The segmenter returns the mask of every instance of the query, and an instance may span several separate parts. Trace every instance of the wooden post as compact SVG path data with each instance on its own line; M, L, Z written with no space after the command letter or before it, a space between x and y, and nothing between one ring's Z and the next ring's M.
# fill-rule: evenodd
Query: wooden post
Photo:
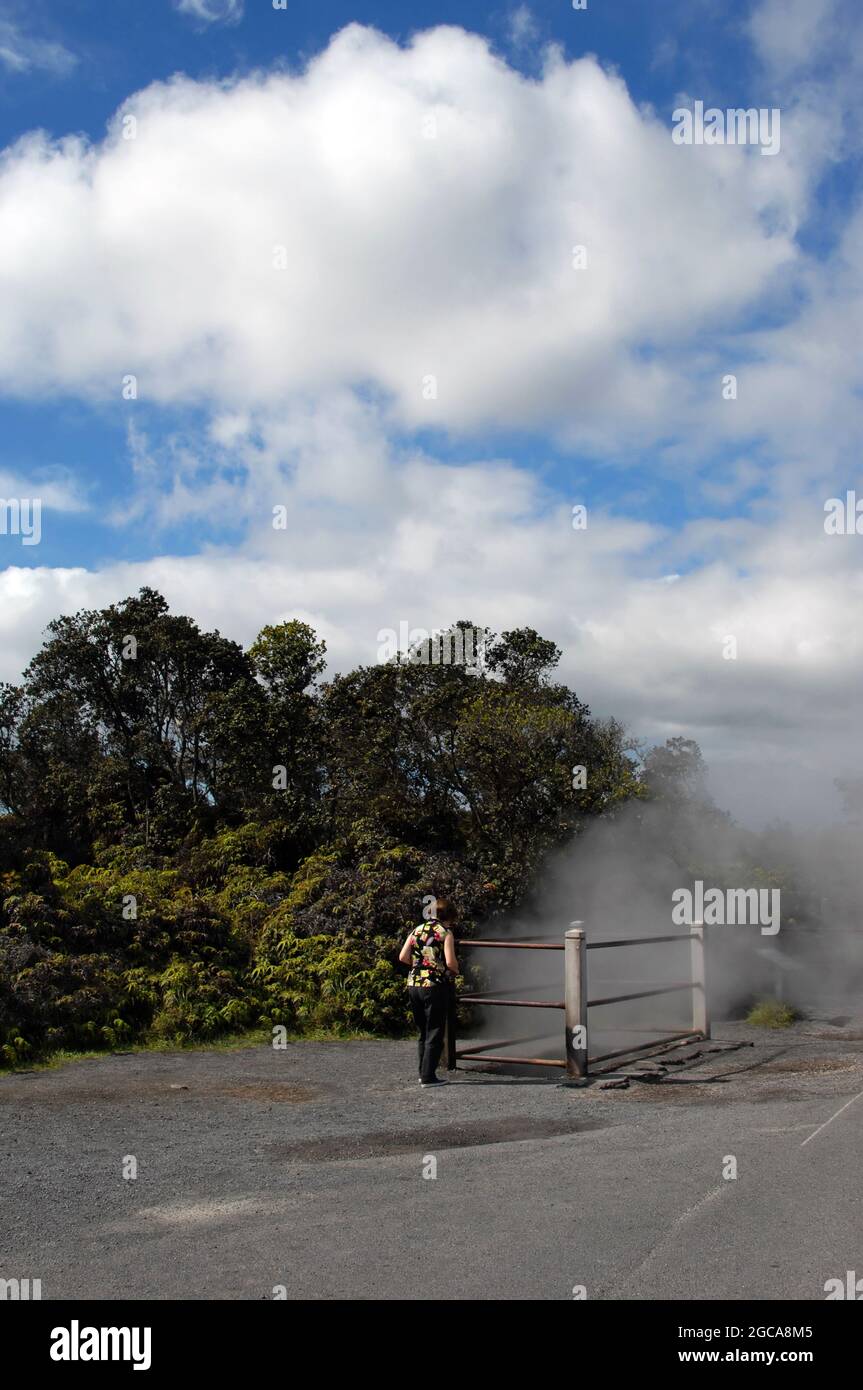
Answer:
M703 923L698 923L690 928L692 988L692 1030L701 1032L705 1038L710 1038L710 1020L708 1008L704 927Z
M587 1026L587 982L585 933L582 922L573 922L565 935L565 1049L566 1069L569 1077L586 1078L588 1069Z

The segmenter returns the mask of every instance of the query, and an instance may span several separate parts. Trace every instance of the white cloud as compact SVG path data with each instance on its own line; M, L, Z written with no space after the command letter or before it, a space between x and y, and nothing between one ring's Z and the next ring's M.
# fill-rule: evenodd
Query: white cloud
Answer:
M798 253L791 238L802 181L783 164L736 148L697 150L673 146L667 122L635 107L622 81L589 58L568 63L552 55L541 81L528 81L493 55L485 41L452 28L421 33L407 49L355 24L338 35L303 75L269 74L218 85L177 78L145 89L123 108L137 117L137 139L124 139L119 119L102 146L30 136L7 154L0 176L0 384L24 392L53 389L116 397L123 374L136 372L142 400L203 401L228 411L366 383L391 401L394 422L450 428L550 425L599 447L666 434L681 410L681 348L752 309L783 267L793 274ZM56 225L65 231L41 257L32 251ZM573 269L573 246L587 246L588 269ZM437 399L424 397L423 381L437 378ZM273 268L277 247L284 247L285 269ZM423 121L432 116L436 138L425 138Z
M752 13L748 26L758 52L771 72L776 76L786 78L802 67L810 64L838 37L835 25L839 0L761 0Z
M538 30L534 14L527 4L522 3L513 9L508 16L508 32L510 43L517 48L521 48L536 39Z
M40 499L43 506L59 512L78 513L86 511L89 505L82 493L80 482L65 468L58 468L47 473L41 472L37 475L24 475L0 466L0 499Z
M244 11L243 0L173 0L179 12L193 17L205 23L223 22L228 23L237 23L242 19Z
M746 28L763 67L763 78L772 88L773 96L781 101L783 126L789 113L794 112L800 134L821 146L818 152L825 165L848 155L856 156L863 131L863 12L858 0L760 0L753 10Z
M25 74L35 70L44 70L61 76L67 73L77 64L77 58L59 42L41 39L30 36L12 20L0 16L0 64L12 73Z

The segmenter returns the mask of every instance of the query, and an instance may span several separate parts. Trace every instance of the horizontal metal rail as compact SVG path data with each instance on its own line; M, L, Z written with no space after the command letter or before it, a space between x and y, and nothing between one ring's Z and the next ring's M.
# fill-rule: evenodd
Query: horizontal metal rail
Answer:
M508 1055L487 1054L474 1052L466 1053L459 1049L456 1053L456 1058L467 1057L473 1061L483 1061L508 1063L526 1065L563 1068L567 1065L564 1060L542 1059Z
M588 950L634 945L651 944L676 941L685 942L689 945L690 939L689 935L663 935L650 937L618 939L588 942L584 948Z
M691 982L673 984L661 988L586 1001L588 1008L615 1003L629 1001L668 993L683 990L691 991L693 987Z
M466 994L458 995L458 1001L488 1006L524 1007L550 1009L563 1009L565 1005L564 1001L544 1001L513 999L490 998Z
M593 1029L594 1034L605 1032L612 1032L616 1034L647 1034L653 1037L662 1032L662 1026L658 1024L651 1027L634 1027L614 1025L607 1025L604 1029L598 1026Z
M505 990L514 989L542 990L554 988L556 984L550 983L537 982L530 985L507 986L501 987ZM486 998L495 998L500 997L501 990L489 990L481 993L475 991L471 991L471 998L477 1001L481 1001ZM458 998L466 997L462 995Z
M555 950L564 950L566 946L539 938L534 941L523 940L518 942L494 940L475 940L463 939L458 942L458 948L480 948ZM647 937L616 939L586 943L586 950L636 945L655 944L666 942L689 942L689 936L678 934Z
M489 1041L487 1040L480 1044L461 1050L459 1055L467 1056L475 1052L481 1052L487 1049L497 1049L544 1040L548 1034L541 1034L525 1036L514 1039Z
M564 945L539 941L535 942L515 942L491 940L459 940L458 949L469 948L478 948L482 947L489 948L512 949L545 950L561 951L565 949Z

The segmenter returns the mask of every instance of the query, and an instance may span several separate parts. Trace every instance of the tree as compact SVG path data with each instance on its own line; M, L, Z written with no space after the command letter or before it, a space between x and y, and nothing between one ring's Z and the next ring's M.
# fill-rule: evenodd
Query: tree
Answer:
M524 628L504 633L489 644L485 662L490 670L499 674L508 685L536 687L548 681L548 673L556 667L562 655L561 651L551 640L541 638L533 628Z
M695 741L681 737L670 738L664 745L654 747L646 756L642 776L644 785L652 798L675 804L693 800L706 802L708 798L706 787L706 768L700 748Z
M50 623L48 640L26 670L22 689L6 697L7 715L16 718L15 734L5 737L4 760L25 760L37 775L22 787L30 819L47 814L52 836L61 820L75 827L77 838L93 841L110 825L132 827L146 840L168 849L199 820L240 809L243 781L260 724L264 701L243 648L216 633L203 633L190 618L171 616L163 596L144 588L138 596L99 611L85 611ZM245 743L245 757L236 756Z
M256 813L266 819L278 819L288 828L293 866L313 850L324 832L323 791L325 782L324 745L317 680L325 666L326 646L306 623L291 621L263 628L249 651L250 664L265 695L265 709L259 734L263 750L263 776L254 788L251 799ZM275 777L275 769L284 769L283 775Z

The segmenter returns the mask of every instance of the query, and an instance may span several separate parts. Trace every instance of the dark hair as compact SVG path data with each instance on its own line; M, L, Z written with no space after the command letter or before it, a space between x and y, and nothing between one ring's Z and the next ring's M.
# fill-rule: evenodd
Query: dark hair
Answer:
M443 897L437 897L435 900L435 911L434 915L436 920L450 924L454 923L456 919L456 913L455 908L450 899Z

